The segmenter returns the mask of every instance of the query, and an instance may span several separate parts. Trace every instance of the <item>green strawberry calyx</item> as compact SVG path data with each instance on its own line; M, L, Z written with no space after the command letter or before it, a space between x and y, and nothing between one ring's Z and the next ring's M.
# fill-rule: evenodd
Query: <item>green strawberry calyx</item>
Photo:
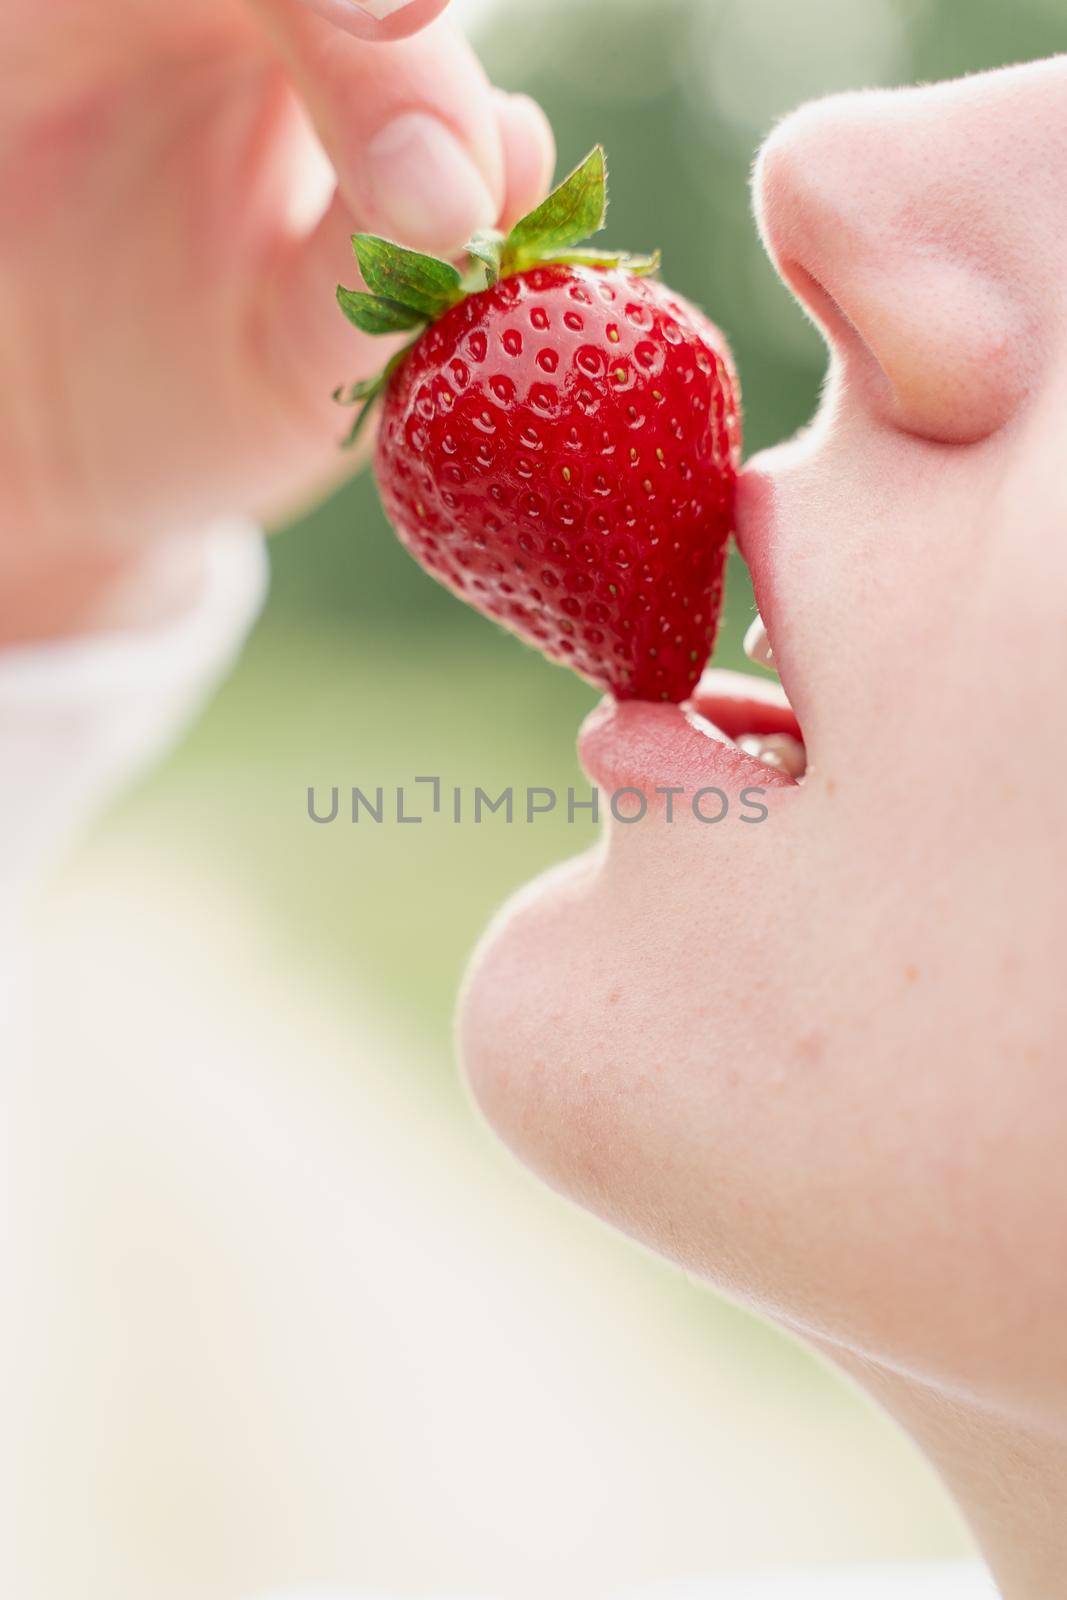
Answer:
M366 290L352 290L339 285L336 297L345 316L361 333L374 335L408 333L413 335L376 376L336 390L333 397L340 403L360 408L344 445L354 445L394 372L427 327L463 299L537 265L578 265L604 270L620 268L643 276L657 271L661 256L602 251L588 247L584 242L603 228L607 210L607 173L604 149L598 145L536 208L513 226L507 236L492 229L477 233L464 247L468 265L464 272L445 260L416 252L371 234L354 234L352 244Z

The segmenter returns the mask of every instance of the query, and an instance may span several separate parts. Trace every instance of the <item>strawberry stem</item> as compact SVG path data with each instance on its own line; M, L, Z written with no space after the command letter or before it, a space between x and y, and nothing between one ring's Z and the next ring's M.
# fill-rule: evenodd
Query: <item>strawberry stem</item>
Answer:
M660 265L660 254L640 255L595 250L584 243L604 226L608 202L606 157L599 144L531 213L518 221L506 236L492 229L479 232L465 246L470 265L465 277L451 264L370 234L356 234L351 241L367 290L337 289L337 297L343 313L362 333L374 335L413 332L417 335L397 352L378 376L336 391L334 399L361 408L344 443L347 447L357 440L376 401L385 392L389 379L426 327L467 296L492 287L499 281L540 264L585 266L601 270L619 268L641 275L655 273Z

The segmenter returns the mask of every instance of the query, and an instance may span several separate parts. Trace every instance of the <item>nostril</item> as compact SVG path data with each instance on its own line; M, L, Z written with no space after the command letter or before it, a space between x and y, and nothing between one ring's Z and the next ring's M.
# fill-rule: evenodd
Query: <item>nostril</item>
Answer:
M779 262L779 270L783 279L833 345L841 347L852 346L861 349L872 358L876 359L861 331L840 302L814 274L798 262L784 260Z
M784 280L825 335L845 378L847 401L892 426L939 443L976 443L1005 426L1025 400L1039 371L1041 351L1030 286L1018 267L1018 253L983 207L981 185L951 182L932 144L935 132L903 142L898 137L904 116L914 119L919 101L873 93L817 103L785 119L762 150L754 176L757 217L766 246Z
M873 413L900 429L942 444L968 444L985 439L1009 422L1031 388L1037 365L1030 318L1012 287L964 261L906 245L894 251L887 248L879 266L857 248L854 261L838 259L833 265L844 285L835 292L806 265L794 259L779 259L781 276L825 334L852 381L854 393L861 391Z

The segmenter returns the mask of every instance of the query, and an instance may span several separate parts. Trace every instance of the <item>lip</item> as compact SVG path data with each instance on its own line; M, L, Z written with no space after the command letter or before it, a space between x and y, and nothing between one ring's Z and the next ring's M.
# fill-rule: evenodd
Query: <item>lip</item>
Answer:
M798 596L795 582L790 581L788 599L783 591L785 533L799 505L802 515L810 515L813 470L821 476L827 424L821 411L810 425L789 439L755 455L738 476L735 509L735 534L737 547L749 571L757 607L773 650L774 665L785 694L804 729L809 761L813 758L812 741L817 731L816 707L812 703L804 659L798 657L794 644Z
M764 452L741 472L737 481L735 510L736 542L750 573L761 615L768 624L774 601L773 562L774 556L777 496L774 478L766 465L770 452Z
M713 669L706 671L691 698L680 706L606 698L587 718L578 737L579 757L590 780L604 791L614 793L627 788L638 789L652 805L656 789L678 788L691 795L703 787L717 787L732 795L748 787L796 789L796 781L737 748L733 741L744 733L787 733L800 738L799 724L784 693L774 683L742 673Z
M810 448L811 429L802 434L754 457L738 477L735 508L736 542L750 574L757 606L775 650L775 665L781 673L779 651L782 641L779 588L776 579L780 524L781 478L793 459L804 446Z
M756 602L775 650L775 664L785 686L751 674L708 668L690 698L680 705L606 699L584 721L578 740L579 759L592 782L608 792L635 787L652 803L656 788L676 787L691 793L710 785L734 794L751 785L771 789L796 789L797 780L738 748L735 741L745 734L788 734L803 742L789 662L782 664L779 648L783 632L775 573L780 522L778 477L796 450L805 448L802 434L756 456L738 476L735 537L752 579Z

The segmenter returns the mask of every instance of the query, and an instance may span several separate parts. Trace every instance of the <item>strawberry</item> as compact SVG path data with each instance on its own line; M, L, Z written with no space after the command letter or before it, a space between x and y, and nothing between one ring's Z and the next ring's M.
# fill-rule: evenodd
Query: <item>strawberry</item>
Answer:
M605 221L607 177L600 147L508 236L481 234L467 247L472 266L465 280L455 267L364 234L352 240L368 292L338 289L341 307L363 332L418 331L379 377L337 397L363 406L349 440L357 436L374 401L382 401L375 469L384 509L403 544L427 570L463 599L616 697L682 701L693 688L714 645L740 445L736 381L724 337L699 311L651 277L659 258L610 255L580 244Z

